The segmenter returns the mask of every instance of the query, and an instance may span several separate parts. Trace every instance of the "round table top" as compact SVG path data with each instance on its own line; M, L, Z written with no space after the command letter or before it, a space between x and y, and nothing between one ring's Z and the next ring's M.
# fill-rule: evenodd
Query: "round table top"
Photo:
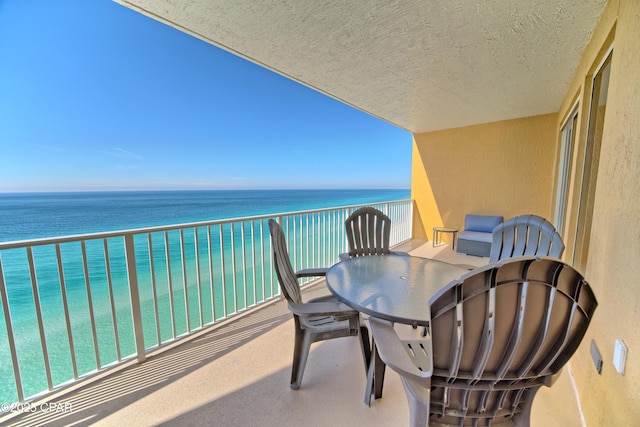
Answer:
M453 227L433 227L433 230L441 232L457 232L458 230L457 228Z
M429 300L442 287L468 273L466 269L432 259L401 255L378 255L352 258L338 263L331 267L326 276L326 283L333 294L346 304L359 311L376 317L396 322L424 326L428 325L430 319Z

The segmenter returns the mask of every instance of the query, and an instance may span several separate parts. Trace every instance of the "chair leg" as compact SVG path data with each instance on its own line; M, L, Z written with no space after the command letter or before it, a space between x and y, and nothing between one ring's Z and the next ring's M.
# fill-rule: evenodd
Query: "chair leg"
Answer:
M365 392L364 401L365 405L370 406L371 400L371 396L373 392L374 380L374 371L375 369L373 365L373 361L371 360L368 367L367 372L367 380L365 388ZM375 355L375 346L373 352ZM375 357L372 353L372 358Z
M416 384L403 377L401 377L409 405L410 417L410 421L409 425L412 427L424 427L428 426L428 422L430 406L430 386L424 387Z
M519 427L530 427L531 409L534 398L541 386L538 386L527 391L525 396L523 397L524 401L520 405L522 409L522 412L513 417L514 424Z
M296 333L294 349L294 356L293 360L291 382L290 387L296 390L300 388L311 344L313 341L314 336L307 331L296 327Z
M372 364L374 367L374 390L373 390L375 399L378 399L382 397L382 393L384 381L386 365L385 364L380 357L377 351L374 346L374 351L372 357Z
M368 374L368 369L371 359L371 344L369 338L369 334L367 326L361 325L360 328L360 341L363 358L365 365L365 374Z
M367 379L364 402L369 407L372 394L376 400L382 397L382 391L386 366L378 354L377 349L375 344L375 340L372 339L372 348L369 365L367 372Z
M291 378L290 385L293 390L299 388L299 382L297 377L299 368L300 361L300 357L302 344L304 331L300 327L298 318L294 316L295 330L294 345L292 367Z

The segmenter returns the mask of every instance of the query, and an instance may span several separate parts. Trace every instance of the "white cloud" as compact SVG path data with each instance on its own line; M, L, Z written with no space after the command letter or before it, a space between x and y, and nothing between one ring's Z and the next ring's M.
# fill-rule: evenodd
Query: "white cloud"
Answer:
M126 159L132 159L141 160L144 158L143 157L137 154L127 150L117 147L112 147L111 150L105 151L102 152L104 153L113 156Z

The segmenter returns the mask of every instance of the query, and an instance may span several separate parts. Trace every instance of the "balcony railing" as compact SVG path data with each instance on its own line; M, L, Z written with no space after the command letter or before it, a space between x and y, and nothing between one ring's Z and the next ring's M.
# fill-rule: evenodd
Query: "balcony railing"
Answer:
M144 361L148 353L211 325L278 297L279 289L272 265L272 254L267 223L269 218L277 218L284 228L294 269L328 266L338 261L338 255L347 250L343 222L358 205L335 208L129 230L4 243L0 243L0 307L4 321L0 325L0 402L22 402L42 396L130 360ZM399 244L411 238L413 207L411 200L372 204L392 218L391 245Z

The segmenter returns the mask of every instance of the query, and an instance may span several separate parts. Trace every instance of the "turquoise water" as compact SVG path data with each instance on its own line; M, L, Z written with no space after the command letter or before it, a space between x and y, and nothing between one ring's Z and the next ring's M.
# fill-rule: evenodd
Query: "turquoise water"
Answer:
M0 242L127 229L324 208L405 199L409 198L409 190L264 190L260 191L182 191L0 194ZM54 246L34 247L37 288L42 304L43 319L53 384L58 385L74 378L70 352L75 355L79 374L89 372L114 361L135 352L129 292L122 239L109 239L107 258L102 241L87 241L84 250L78 242L61 245L66 296L70 310L65 314ZM147 238L136 238L137 265L144 330L145 346L149 347L186 332L188 319L192 326L211 322L229 312L234 312L272 295L276 290L261 287L262 271L246 271L246 281L243 271L221 271L220 259L210 260L205 229L197 229L199 264L195 264L196 248L194 233L168 232L168 249L161 233L152 235L153 260L157 286L152 286ZM27 397L46 390L47 383L26 250L5 250L0 253L9 302L24 390ZM0 324L0 404L17 400L7 340L7 332L3 320ZM241 235L240 226L236 226L233 243L225 230L223 258L231 266L231 256L254 256L239 250ZM236 289L222 287L223 277L229 284L235 279L246 284ZM212 228L212 252L219 251L220 238ZM95 313L96 345L92 332L89 305ZM89 280L85 281L82 250L87 254L87 272ZM72 340L67 338L66 315L72 327ZM245 230L247 242L252 231L248 223ZM262 247L255 248L257 258L262 256ZM265 275L272 275L270 266L266 266ZM181 239L184 246L184 263L180 246ZM201 293L197 288L197 277L201 280ZM173 319L170 314L172 307L177 314ZM261 237L266 238L267 229L263 229ZM157 326L154 300L157 301ZM202 318L198 308L201 303L203 309Z
M165 191L66 193L0 193L0 242L116 230L250 216L394 200L409 199L410 190L367 190L240 190L218 191Z

